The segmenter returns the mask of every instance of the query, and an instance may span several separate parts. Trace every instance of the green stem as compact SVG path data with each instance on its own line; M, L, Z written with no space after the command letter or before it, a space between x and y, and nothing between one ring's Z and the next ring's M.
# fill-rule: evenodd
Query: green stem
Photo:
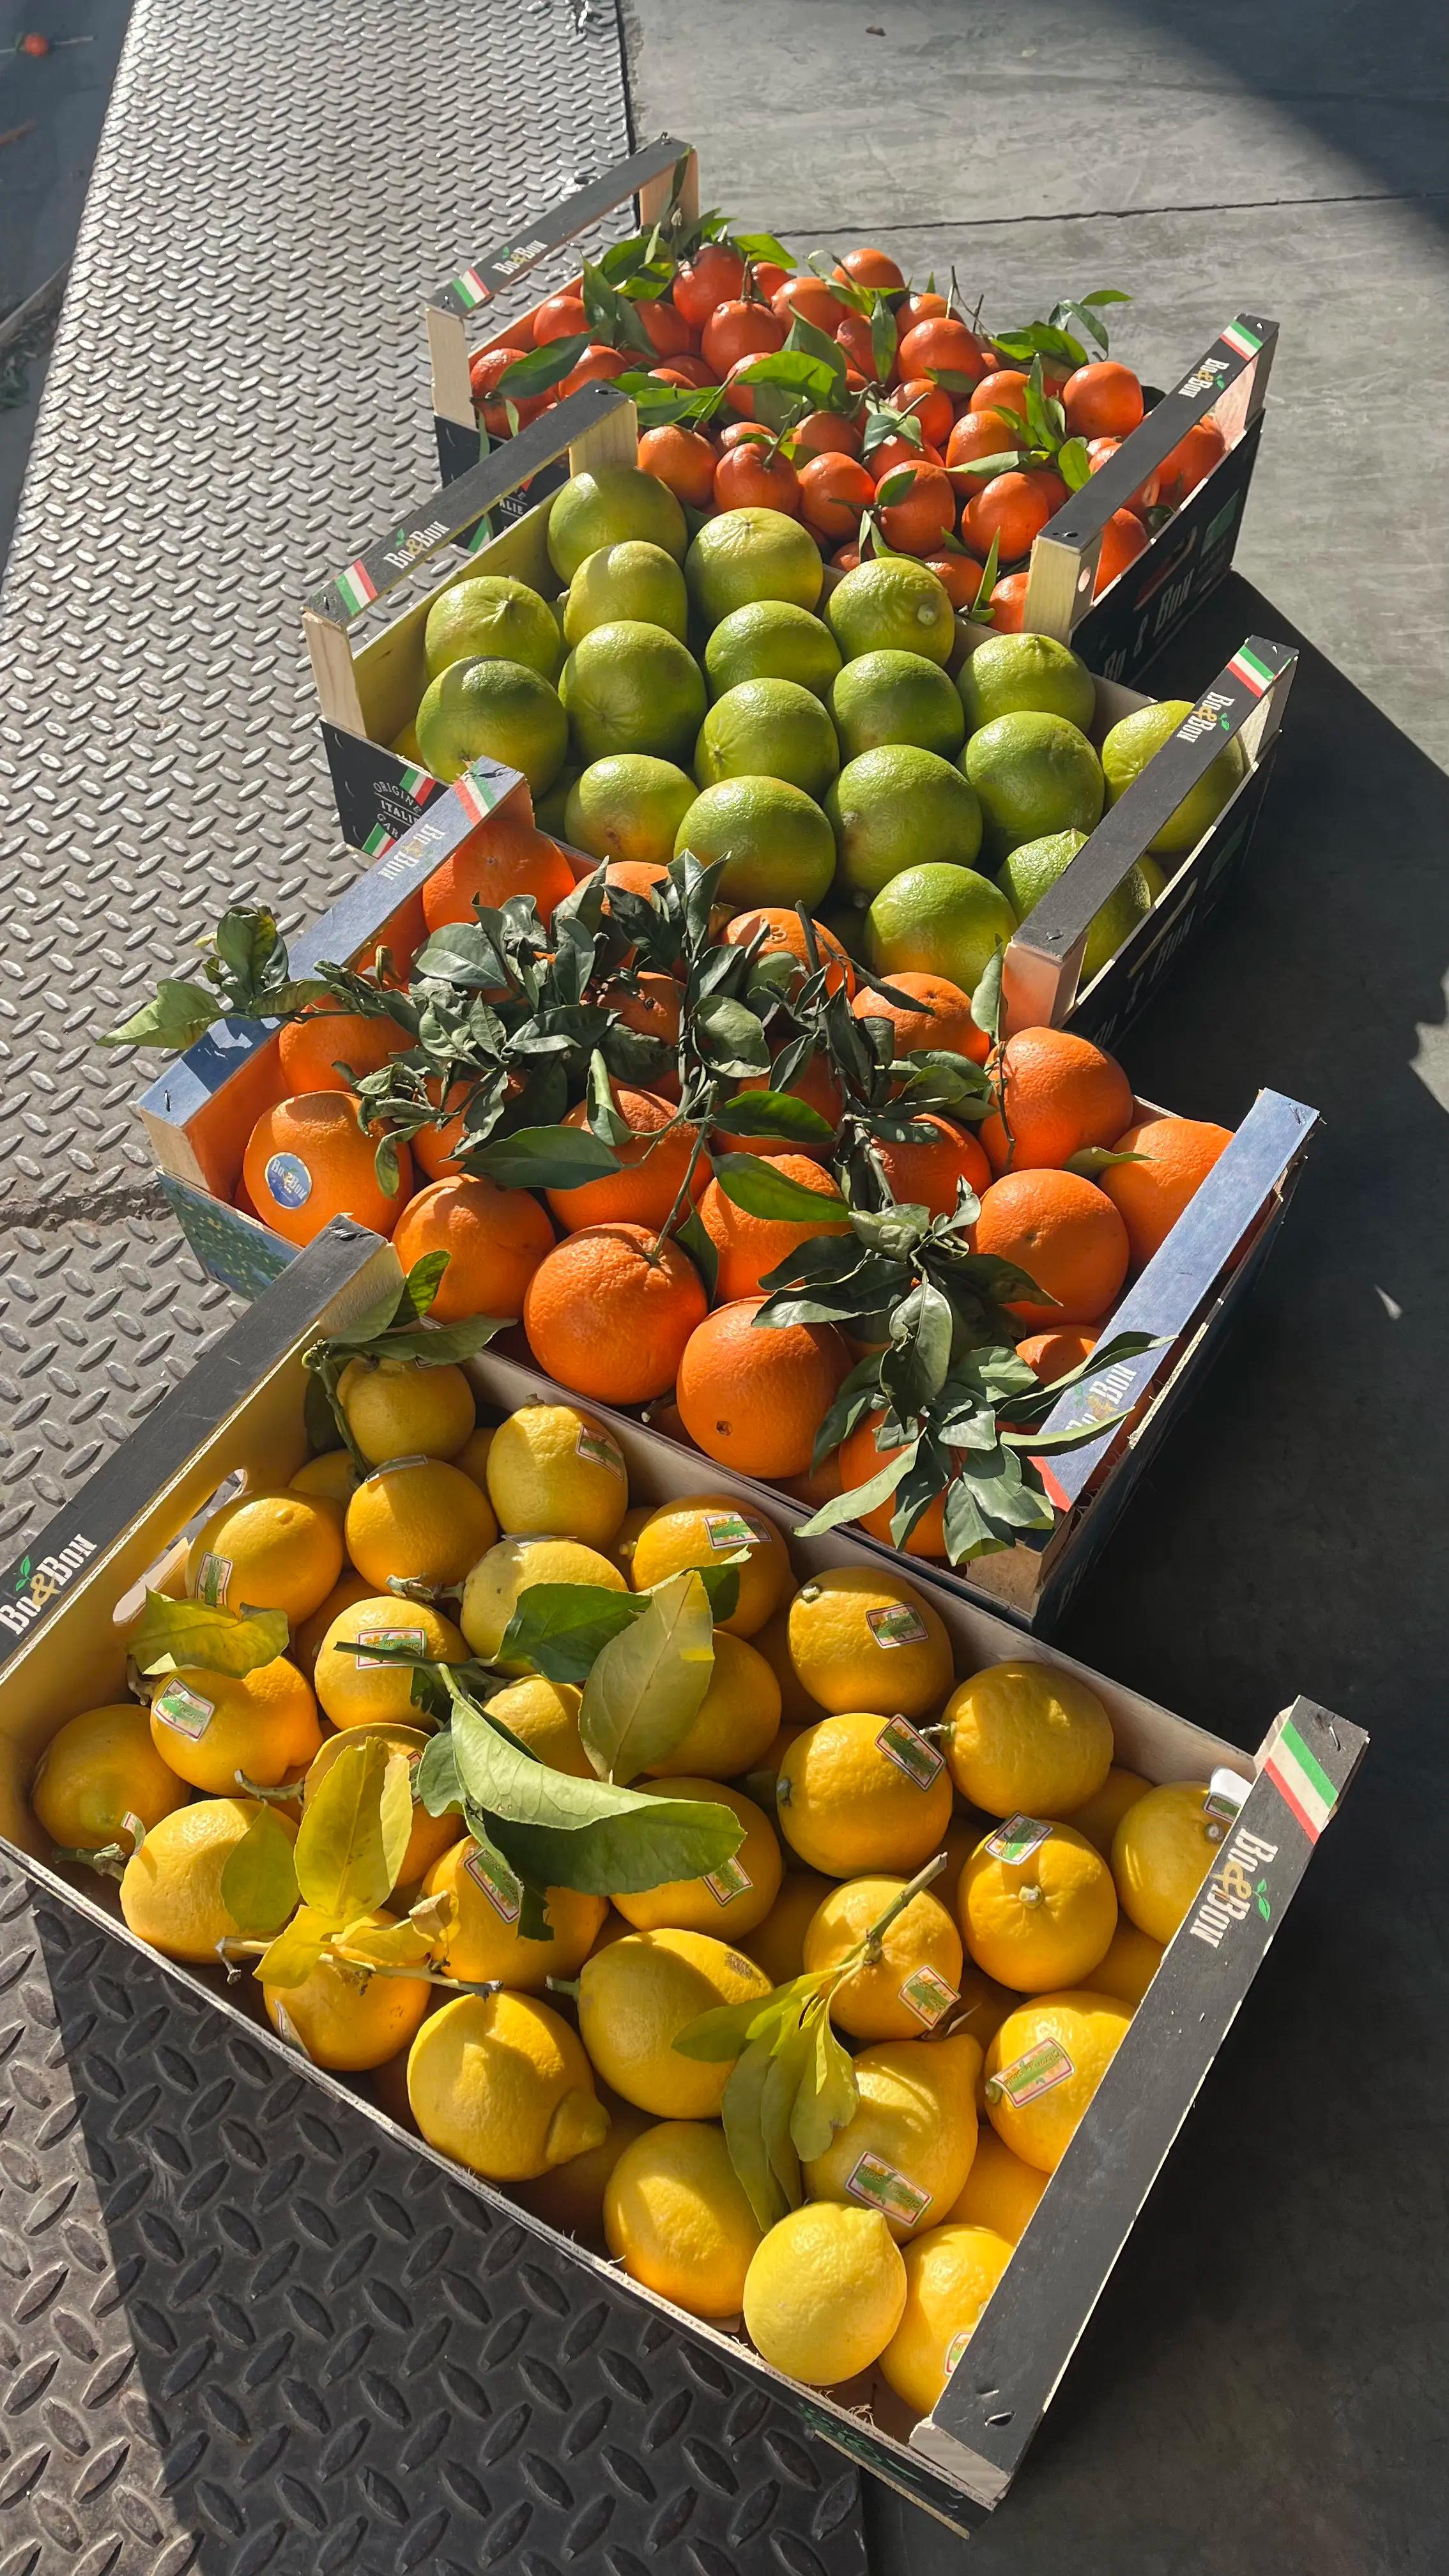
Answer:
M714 1105L714 1092L712 1087L706 1112L698 1123L687 1166L673 1205L655 1237L654 1250L656 1257L665 1240L672 1232L684 1208L693 1205L692 1182L712 1124Z
M239 1768L234 1772L234 1781L246 1796L269 1805L300 1805L303 1799L304 1784L300 1782L269 1787L256 1783Z
M948 1865L948 1855L943 1851L930 1860L891 1900L848 1959L847 1974L862 1964L875 1964L881 1958L884 1936L894 1922L916 1897L932 1883Z

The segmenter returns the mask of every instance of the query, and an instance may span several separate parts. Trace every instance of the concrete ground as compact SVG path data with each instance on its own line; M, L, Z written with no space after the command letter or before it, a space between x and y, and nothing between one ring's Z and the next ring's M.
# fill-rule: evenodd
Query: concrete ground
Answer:
M1174 1437L1063 1638L1074 1651L1248 1746L1295 1690L1328 1702L1375 1733L1366 1768L1155 2192L1012 2497L969 2547L884 2497L871 2501L876 2576L1210 2576L1402 2576L1440 2563L1449 2505L1442 2412L1445 2333L1444 2057L1446 1797L1444 1532L1449 1060L1443 991L1449 947L1449 679L1446 34L1434 0L1374 14L1343 0L1312 8L1016 0L1008 12L951 0L631 0L631 103L640 139L668 127L701 147L705 196L805 247L879 240L911 271L951 266L991 318L1028 318L1059 293L1117 284L1137 299L1118 327L1121 353L1169 383L1240 305L1283 324L1265 437L1234 577L1153 677L1162 693L1193 694L1250 630L1299 639L1305 654L1248 884L1125 1050L1137 1088L1190 1114L1237 1120L1261 1083L1318 1104L1327 1127L1255 1305L1202 1403Z

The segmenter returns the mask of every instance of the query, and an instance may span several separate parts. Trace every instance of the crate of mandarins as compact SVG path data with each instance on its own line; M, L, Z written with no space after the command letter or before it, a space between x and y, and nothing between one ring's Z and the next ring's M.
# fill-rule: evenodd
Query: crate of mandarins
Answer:
M1074 642L1096 673L1132 680L1229 569L1256 457L1277 324L1238 313L1167 393L1149 389L1109 344L1128 295L1111 287L1050 299L1044 317L992 317L990 282L913 281L878 247L799 257L772 235L738 229L716 209L700 213L697 156L667 137L543 216L519 225L508 248L473 261L427 301L436 437L445 481L477 465L480 441L506 441L587 382L619 382L641 408L640 463L667 480L693 513L749 504L797 516L848 566L864 551L902 551L932 560L957 604L1004 630L1028 629ZM502 322L498 299L536 263L632 199L637 221L558 290Z
M476 2197L498 2262L552 2267L557 2300L649 2309L905 2495L966 2531L1005 2496L1164 2159L1363 1754L1360 1730L1299 1699L1250 1754L903 1575L845 1535L810 1539L731 1476L635 1423L612 1424L436 1316L441 1260L414 1264L344 1220L322 1234L40 1536L0 1586L0 1835L27 1874L137 1960L147 1957L311 2086L352 2103L394 2148L393 2192L431 2165Z
M621 1415L634 1408L718 1465L809 1508L812 1534L848 1523L1037 1627L1055 1619L1258 1274L1293 1190L1316 1114L1274 1092L1261 1093L1236 1131L1140 1101L1117 1059L1066 1028L1003 1025L1004 949L987 947L970 990L939 972L861 970L807 910L721 905L727 860L591 869L577 880L512 772L467 777L290 955L269 912L229 913L200 981L165 983L116 1039L185 1050L142 1103L170 1198L207 1267L252 1292L340 1212L391 1236L404 1262L446 1254L438 1317L509 1328L559 1386ZM1149 795L1151 764L1115 811Z

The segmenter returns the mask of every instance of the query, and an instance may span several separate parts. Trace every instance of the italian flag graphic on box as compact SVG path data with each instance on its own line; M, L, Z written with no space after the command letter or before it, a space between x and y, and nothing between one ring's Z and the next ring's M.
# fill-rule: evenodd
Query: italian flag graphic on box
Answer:
M1297 1727L1287 1719L1264 1762L1264 1773L1271 1779L1310 1840L1316 1842L1335 1808L1338 1792Z
M380 822L373 827L362 844L362 853L370 857L381 857L392 847L396 837L385 824Z
M437 783L431 774L418 767L408 766L402 772L400 782L402 789L418 804L424 803L433 792Z
M496 786L492 775L474 768L454 783L454 792L468 818L474 823L481 822L498 801Z
M358 613L378 597L377 587L366 570L365 564L360 558L338 576L335 585L350 614Z
M1246 645L1232 657L1227 667L1231 676L1250 689L1255 696L1261 696L1276 676Z
M1224 328L1220 336L1223 343L1245 360L1254 357L1262 346L1261 339L1240 317Z
M452 290L468 310L472 310L491 300L491 291L484 283L474 268L470 267L450 282Z

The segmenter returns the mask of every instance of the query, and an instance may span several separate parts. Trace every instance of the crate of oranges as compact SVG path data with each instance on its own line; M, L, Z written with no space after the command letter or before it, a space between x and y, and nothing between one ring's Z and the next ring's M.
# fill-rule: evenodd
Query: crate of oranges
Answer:
M445 480L476 465L480 442L507 440L587 382L621 382L641 405L641 462L664 477L696 514L751 501L801 517L841 561L887 547L933 560L961 606L978 600L999 628L1044 632L1074 643L1097 672L1133 679L1229 568L1255 462L1277 324L1238 313L1169 392L1157 392L1109 350L1130 295L1109 287L1051 299L1048 315L1024 320L996 312L989 279L909 278L889 253L869 245L801 256L770 234L741 229L716 208L701 212L697 156L668 136L544 215L519 224L506 248L473 260L426 301L435 427ZM538 262L588 232L594 249L562 288L527 306L517 282ZM635 227L599 249L600 219L632 199Z
M843 1534L808 1538L733 1477L635 1423L615 1424L483 1346L485 1326L435 1321L448 1268L440 1255L413 1265L341 1219L297 1260L0 1583L0 1829L39 1883L459 2181L578 2297L649 2300L739 2376L795 2401L807 2426L962 2529L1005 2495L1143 2202L1362 1755L1362 1733L1300 1699L1249 1754L897 1571Z
M684 855L667 869L573 868L534 822L518 776L479 764L289 953L269 912L237 909L222 922L201 980L165 983L116 1038L186 1050L141 1103L172 1202L207 1267L251 1292L341 1212L391 1238L404 1264L446 1252L441 1319L484 1322L569 1392L620 1417L635 1410L694 1453L809 1511L815 1531L848 1524L1030 1624L1050 1623L1121 1509L1152 1446L1198 1382L1275 1238L1316 1120L1311 1109L1264 1091L1234 1131L1139 1100L1118 1060L1066 1028L1004 1024L1005 951L990 950L970 991L941 973L857 970L826 925L804 910L722 904L730 862ZM1153 791L1150 767L1111 818Z

